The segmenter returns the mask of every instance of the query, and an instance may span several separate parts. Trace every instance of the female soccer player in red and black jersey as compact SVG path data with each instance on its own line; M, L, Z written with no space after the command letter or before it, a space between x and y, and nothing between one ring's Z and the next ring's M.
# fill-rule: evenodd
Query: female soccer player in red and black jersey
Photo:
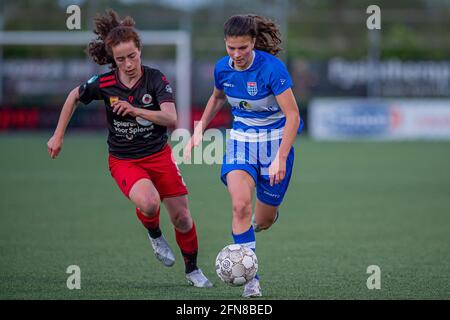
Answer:
M94 100L103 100L105 104L109 134L108 139L110 172L123 194L135 204L138 218L148 230L148 235L156 257L166 266L172 266L175 261L175 256L161 232L159 225L160 203L164 203L175 229L176 241L181 250L185 264L186 277L191 285L198 287L212 287L211 283L197 266L198 241L194 222L188 209L187 190L168 144L167 127L176 125L177 116L171 87L165 76L158 70L141 65L141 40L134 27L134 20L127 16L122 22L114 11L108 10L106 14L95 18L95 33L99 36L88 45L88 53L98 65L111 64L112 71L91 78L84 84L71 91L64 105L54 134L47 143L48 151L51 158L56 158L62 148L64 134L78 101L87 104Z

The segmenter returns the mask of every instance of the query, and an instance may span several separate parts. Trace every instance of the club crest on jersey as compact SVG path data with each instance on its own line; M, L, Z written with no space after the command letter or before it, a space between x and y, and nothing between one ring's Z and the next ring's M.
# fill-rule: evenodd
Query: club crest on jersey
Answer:
M142 103L144 103L146 105L151 103L152 101L152 97L151 95L147 93L148 94L145 94L142 98Z
M115 96L111 96L110 95L109 100L111 107L114 102L118 102L119 101L119 97Z
M250 96L254 96L258 93L257 84L256 82L247 82L247 92L248 92Z

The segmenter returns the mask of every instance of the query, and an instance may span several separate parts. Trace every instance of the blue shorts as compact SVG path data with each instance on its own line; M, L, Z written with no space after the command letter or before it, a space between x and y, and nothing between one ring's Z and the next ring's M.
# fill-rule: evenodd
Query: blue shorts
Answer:
M260 201L268 205L275 206L279 206L281 203L287 190L291 177L294 160L294 149L292 146L286 161L286 174L284 178L280 183L270 186L270 181L268 169L272 161L275 157L282 140L276 140L264 142L244 142L228 139L226 147L226 152L224 156L221 172L221 180L227 186L226 175L233 170L242 170L247 172L253 179L256 185L257 197Z

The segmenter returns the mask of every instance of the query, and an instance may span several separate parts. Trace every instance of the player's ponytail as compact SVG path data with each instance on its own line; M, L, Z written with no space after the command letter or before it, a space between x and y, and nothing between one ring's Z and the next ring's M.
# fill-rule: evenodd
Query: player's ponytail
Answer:
M229 18L224 25L224 33L225 37L232 36L230 37L239 36L249 36L256 39L255 45L255 49L265 51L274 55L276 55L283 49L280 47L281 41L281 35L278 27L274 22L267 18L258 15L250 14L245 15L236 15Z
M94 32L98 37L90 42L87 49L94 62L100 65L111 64L112 68L116 67L112 52L112 48L122 42L134 41L136 46L140 51L141 47L141 41L138 34L134 28L135 22L131 17L127 16L121 21L119 17L115 11L110 9L106 11L105 15L97 15L94 20L95 27Z

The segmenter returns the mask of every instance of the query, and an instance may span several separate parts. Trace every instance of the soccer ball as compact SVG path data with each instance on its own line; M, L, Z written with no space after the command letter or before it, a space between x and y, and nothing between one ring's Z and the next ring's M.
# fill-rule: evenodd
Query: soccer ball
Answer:
M258 261L254 252L248 247L238 244L231 244L222 249L217 256L216 261L216 273L222 281L233 286L241 286L247 283L255 277L258 269Z

